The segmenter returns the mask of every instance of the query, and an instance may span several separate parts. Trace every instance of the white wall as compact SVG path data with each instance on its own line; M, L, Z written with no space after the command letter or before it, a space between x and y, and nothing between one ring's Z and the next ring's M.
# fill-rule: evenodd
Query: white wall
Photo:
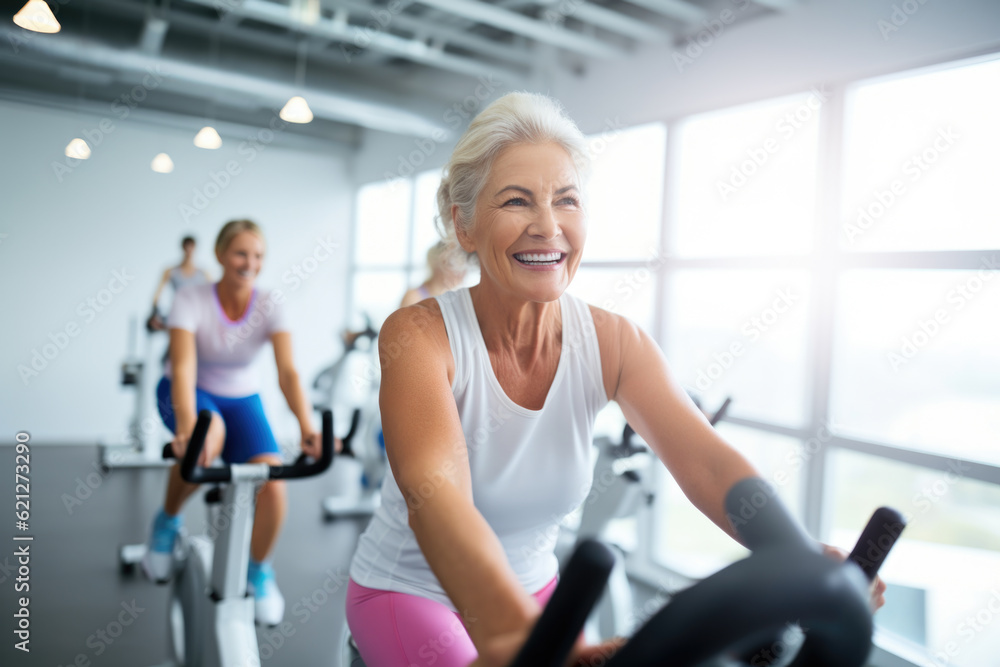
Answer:
M247 216L262 225L269 243L259 286L281 288L287 293L296 362L304 384L340 350L335 335L344 320L345 284L350 249L348 243L353 196L352 149L311 141L312 150L288 149L289 141L262 136L257 148L243 141L257 130L242 128L224 136L223 148L211 152L192 146L193 132L136 115L123 120L99 109L77 112L3 102L0 108L2 214L0 224L0 302L4 323L0 331L0 441L10 441L17 430L28 430L36 443L120 442L133 406L131 393L119 385L119 367L126 353L129 318L146 319L162 269L180 260L179 239L188 232L198 236L198 263L220 276L212 249L217 231L228 219ZM263 398L279 440L297 439L298 429L277 387L273 358L269 347L262 352ZM90 159L57 174L52 163L67 163L62 151L70 139L85 132L102 139ZM315 269L304 282L290 271L320 247L319 239L340 245L328 260L306 263ZM154 154L168 152L177 166L171 175L155 174L149 166ZM22 378L18 365L31 368L34 351L52 356L38 374ZM120 293L104 292L117 271L127 274L128 284L113 283ZM100 313L86 305L87 298L111 298ZM63 339L58 334L75 324L78 335ZM159 380L159 361L154 362L152 384ZM51 334L62 347L49 347ZM228 165L235 175L223 176Z

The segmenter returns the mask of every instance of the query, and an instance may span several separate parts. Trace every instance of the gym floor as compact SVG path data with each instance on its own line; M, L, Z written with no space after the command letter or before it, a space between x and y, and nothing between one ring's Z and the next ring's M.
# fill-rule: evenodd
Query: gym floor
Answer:
M98 464L98 447L32 445L31 452L31 524L27 532L15 531L11 520L3 538L8 546L0 549L0 637L0 665L34 667L152 667L168 659L168 587L151 584L137 571L123 576L118 567L118 546L146 541L153 513L161 505L166 481L166 469L114 469L103 475ZM277 580L286 600L285 624L275 629L257 629L263 666L329 667L335 664L341 630L349 560L366 520L323 521L319 500L327 494L327 477L288 482L289 515L274 555ZM16 599L30 594L30 654L14 649ZM17 592L18 566L14 551L22 544L30 544L30 593ZM205 504L195 495L185 507L185 525L193 535L205 530ZM13 504L14 474L4 474L0 480L0 497ZM0 447L4 470L13 472L14 447ZM33 542L14 542L14 534L34 536Z

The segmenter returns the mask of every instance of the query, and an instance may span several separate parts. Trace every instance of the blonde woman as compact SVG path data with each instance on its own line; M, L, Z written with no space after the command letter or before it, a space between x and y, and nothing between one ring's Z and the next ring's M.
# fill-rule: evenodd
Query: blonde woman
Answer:
M170 360L157 389L158 406L165 425L175 434L172 446L178 461L182 458L200 410L207 409L213 413L200 464L205 465L221 454L228 463L257 462L281 465L280 451L263 411L258 379L251 365L268 341L273 347L281 389L300 426L302 451L316 458L320 453L320 439L311 422L311 412L293 363L291 335L284 320L280 295L254 287L264 258L265 242L260 228L250 220L237 220L227 223L219 233L214 251L224 273L218 283L185 287L176 294L167 324L170 331ZM268 481L258 494L250 550L248 581L254 594L257 621L271 626L281 622L285 602L276 584L273 569L268 560L286 514L286 496L283 482ZM168 580L173 570L172 556L184 502L198 488L182 480L177 464L170 471L164 506L155 518L148 551L142 565L147 576L160 584Z
M417 287L407 290L402 299L400 307L406 307L428 298L434 297L460 286L465 276L464 260L456 258L456 254L444 241L440 241L429 249L426 256L427 265L431 273L429 277Z

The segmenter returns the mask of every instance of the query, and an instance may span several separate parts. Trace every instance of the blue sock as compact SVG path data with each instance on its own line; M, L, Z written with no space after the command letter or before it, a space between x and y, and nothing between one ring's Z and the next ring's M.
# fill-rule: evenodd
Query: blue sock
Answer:
M256 586L262 583L272 571L271 566L267 561L261 562L257 562L251 557L249 561L247 578L249 582Z
M179 528L182 523L182 515L171 515L166 513L165 509L161 508L156 517L157 526L158 525L169 528Z

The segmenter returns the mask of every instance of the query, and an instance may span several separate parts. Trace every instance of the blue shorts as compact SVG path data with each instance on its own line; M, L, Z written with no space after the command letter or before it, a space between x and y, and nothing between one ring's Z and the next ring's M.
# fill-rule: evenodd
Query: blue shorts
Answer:
M222 453L223 460L227 463L244 463L257 456L265 454L277 454L280 458L280 450L265 415L259 394L236 398L217 396L196 387L196 412L206 409L220 415L226 427L226 437ZM157 387L157 406L164 423L171 432L175 432L176 424L171 395L171 380L163 376Z

